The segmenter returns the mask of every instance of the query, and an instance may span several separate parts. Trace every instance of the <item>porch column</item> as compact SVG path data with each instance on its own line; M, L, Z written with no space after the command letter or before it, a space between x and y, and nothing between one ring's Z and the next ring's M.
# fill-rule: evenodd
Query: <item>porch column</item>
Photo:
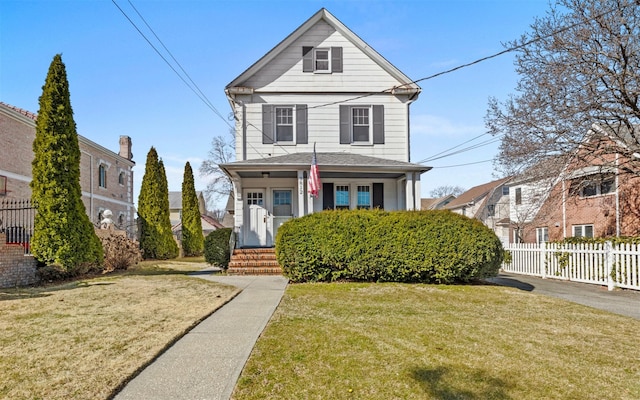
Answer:
M298 206L297 217L301 217L305 215L305 189L304 170L297 170L297 182L298 192L297 190L298 198Z
M244 218L244 201L242 193L242 187L241 178L237 177L232 179L234 194L234 232L236 235L236 239L237 247L241 247L244 245L243 240L243 231L242 233Z
M406 210L413 210L415 205L415 199L414 195L415 193L413 172L408 172L404 175L406 175Z
M396 209L398 210L402 210L406 209L406 203L405 205L406 197L404 194L405 190L406 191L404 179L399 178L396 182L396 197L397 205Z
M415 180L414 186L415 190L415 194L414 197L415 205L414 209L417 210L421 210L421 174L417 172L415 174L414 172Z

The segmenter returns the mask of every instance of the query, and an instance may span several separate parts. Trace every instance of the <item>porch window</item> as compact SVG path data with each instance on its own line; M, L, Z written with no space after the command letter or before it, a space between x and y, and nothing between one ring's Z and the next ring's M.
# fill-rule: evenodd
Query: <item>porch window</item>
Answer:
M536 229L537 243L543 243L548 242L549 239L548 234L548 227L541 227Z
M283 142L294 142L294 111L293 107L275 107L275 124L276 142L280 143Z
M336 185L335 190L335 209L349 209L349 185Z
M371 205L371 195L370 186L357 186L357 208L360 209L364 208L365 209L369 209Z
M593 225L589 224L587 225L574 225L573 228L573 236L576 237L584 237L593 238L594 236L594 232Z

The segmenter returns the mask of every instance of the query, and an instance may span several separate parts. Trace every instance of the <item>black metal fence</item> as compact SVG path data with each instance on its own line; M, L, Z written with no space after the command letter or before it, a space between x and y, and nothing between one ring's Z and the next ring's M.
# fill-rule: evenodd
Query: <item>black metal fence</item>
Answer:
M0 202L0 233L6 233L6 244L19 244L23 246L25 254L30 254L30 240L34 231L34 217L36 212L36 208L33 204L30 199L2 199Z

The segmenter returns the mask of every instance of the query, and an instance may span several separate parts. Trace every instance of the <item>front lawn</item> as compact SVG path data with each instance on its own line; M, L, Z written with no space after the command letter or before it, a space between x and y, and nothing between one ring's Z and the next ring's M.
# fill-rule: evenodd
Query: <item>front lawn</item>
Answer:
M608 313L561 300L499 286L437 286L431 285L334 283L289 285L283 300L256 346L232 396L236 400L259 399L595 399L640 399L640 321Z
M124 273L46 287L0 290L0 399L105 399L131 375L154 359L162 350L237 293L237 289L208 281L186 276L187 272L203 269L205 264L147 261Z

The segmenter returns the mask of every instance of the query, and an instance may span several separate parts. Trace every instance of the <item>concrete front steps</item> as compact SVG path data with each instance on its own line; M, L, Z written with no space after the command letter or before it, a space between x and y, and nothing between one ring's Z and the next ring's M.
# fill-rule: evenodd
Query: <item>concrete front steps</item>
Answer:
M282 269L276 260L275 248L245 248L243 249L234 249L227 271L228 275L282 275Z

